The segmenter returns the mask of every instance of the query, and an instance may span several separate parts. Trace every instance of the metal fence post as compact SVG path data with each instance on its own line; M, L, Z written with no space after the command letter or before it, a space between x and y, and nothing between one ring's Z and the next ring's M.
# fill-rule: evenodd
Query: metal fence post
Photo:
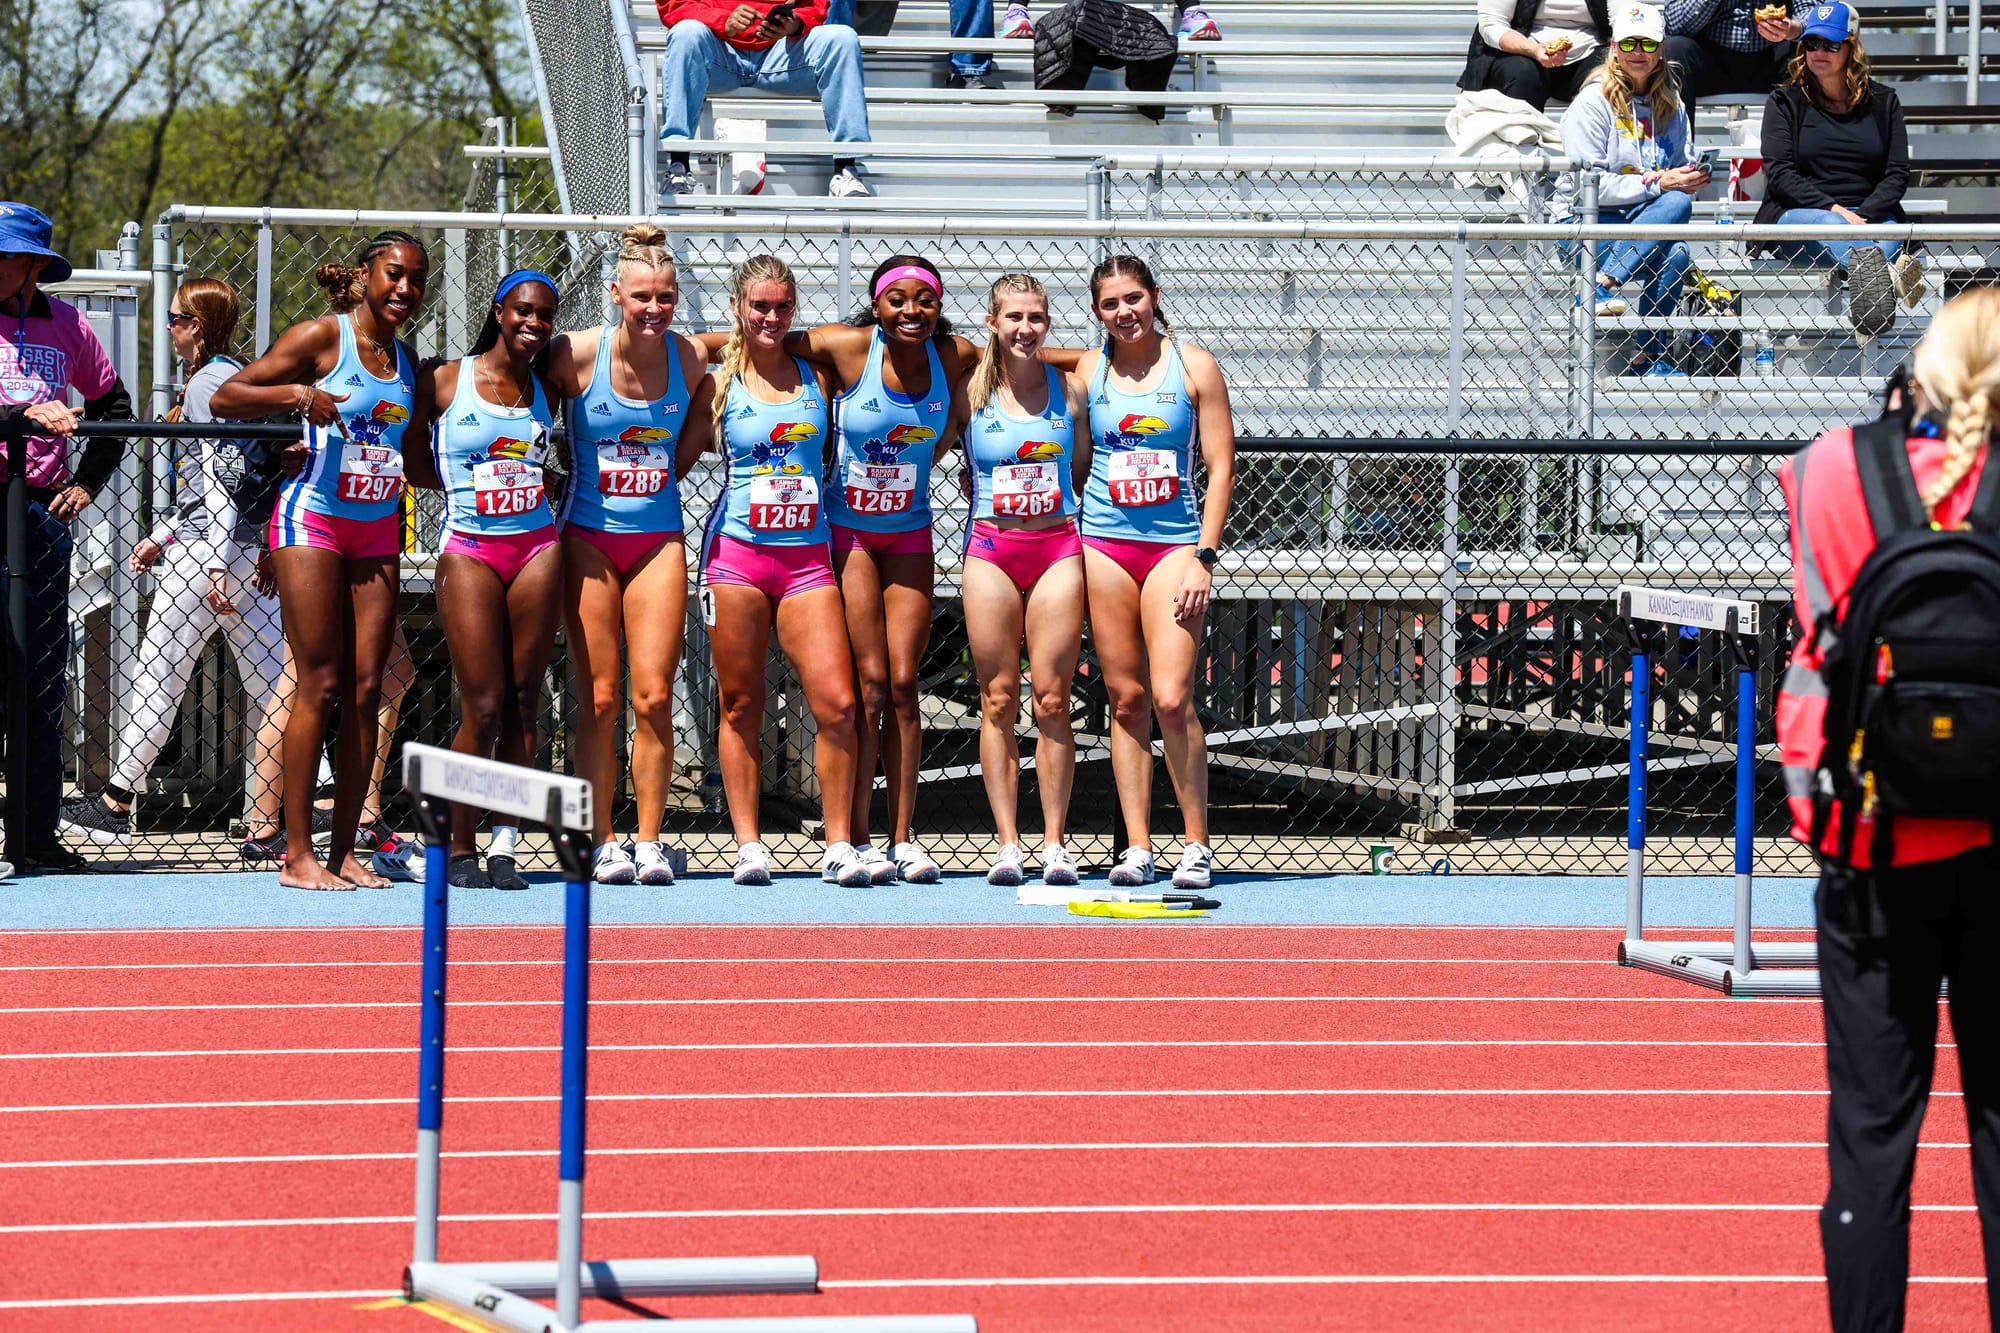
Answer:
M15 429L7 433L8 481L6 498L7 638L6 841L7 859L17 866L24 864L29 840L26 827L27 742L29 638L26 571L28 567L27 540L28 514L25 433Z
M128 561L139 526L140 463L136 450L128 448L109 484L111 531L113 647L110 720L113 738L121 732L133 701L132 683L140 651L137 577L130 572ZM116 362L134 404L140 401L141 377L138 299L135 295L114 294L111 300ZM117 252L117 269L137 275L139 271L139 224L129 221L121 231Z
M274 241L268 208L257 227L256 240L255 311L255 351L259 356L269 347L272 336L272 287L274 260Z
M1426 729L1431 733L1432 794L1424 823L1429 832L1449 831L1455 824L1456 745L1458 712L1456 684L1460 504L1462 475L1458 456L1448 458L1444 477L1438 624L1433 641L1435 652L1426 652L1425 699L1434 709ZM1453 245L1446 435L1455 439L1463 433L1463 393L1466 350L1466 298L1470 248L1463 224Z
M1578 378L1578 391L1582 412L1582 433L1587 439L1595 435L1595 369L1596 347L1595 298L1597 286L1597 261L1594 237L1583 236L1578 241L1579 286L1576 325L1579 330L1575 360ZM1585 231L1593 231L1599 220L1598 185L1595 173L1586 167L1580 169L1581 218Z
M1981 74L1983 24L1981 12L1981 0L1968 0L1966 100L1968 105L1978 105L1980 101L1980 89L1979 82Z
M836 312L845 312L853 308L853 241L850 223L843 219L842 229L837 242L836 267Z
M1949 29L1949 0L1934 0L1933 12L1934 32L1933 50L1936 55L1942 56L1948 54Z

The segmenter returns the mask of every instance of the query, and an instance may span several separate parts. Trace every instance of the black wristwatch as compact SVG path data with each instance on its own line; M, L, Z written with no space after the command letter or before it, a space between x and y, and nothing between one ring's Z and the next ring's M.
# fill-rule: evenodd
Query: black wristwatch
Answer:
M1219 561L1219 553L1214 547L1196 547L1194 558L1212 571L1214 567Z

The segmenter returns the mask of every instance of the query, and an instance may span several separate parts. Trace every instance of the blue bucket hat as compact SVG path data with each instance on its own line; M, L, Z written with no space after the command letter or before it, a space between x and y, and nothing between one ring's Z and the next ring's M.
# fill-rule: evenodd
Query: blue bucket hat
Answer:
M52 224L49 218L39 210L21 203L0 201L0 255L16 255L25 254L46 256L51 262L41 271L39 282L58 283L67 280L74 271L70 262L50 247Z
M1844 42L1851 36L1853 11L1846 3L1831 3L1816 5L1808 15L1803 26L1802 36L1819 38L1836 42Z

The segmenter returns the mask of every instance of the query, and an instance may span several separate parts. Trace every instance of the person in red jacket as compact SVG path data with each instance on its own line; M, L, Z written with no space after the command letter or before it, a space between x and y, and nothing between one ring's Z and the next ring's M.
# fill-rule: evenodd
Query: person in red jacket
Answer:
M1972 1149L1974 1185L1988 1274L2000 1273L2000 998L1987 968L2000 945L2000 856L1986 821L1898 816L1889 831L1890 865L1878 866L1872 816L1861 815L1848 867L1835 861L1844 811L1835 808L1817 849L1822 868L1816 896L1818 959L1823 992L1829 1088L1829 1191L1820 1219L1833 1327L1840 1332L1902 1329L1908 1268L1911 1183L1919 1134L1934 1071L1940 983L1946 976ZM1791 516L1795 606L1802 633L1778 695L1777 726L1795 837L1812 842L1814 792L1828 705L1821 618L1843 606L1858 572L1877 542L1851 429L1827 432L1779 469ZM1914 355L1914 400L1907 449L1918 492L1933 524L1951 529L1964 523L1990 456L1991 432L2000 421L2000 289L1982 288L1956 298L1936 318ZM1988 1283L1989 1310L2000 1328L2000 1289Z
M671 141L694 138L705 100L712 85L725 92L744 87L820 97L828 134L837 143L865 143L870 141L859 40L852 26L827 23L828 0L745 0L656 0L669 36L662 66L663 106L662 136L671 154L664 189L673 194L693 193L695 185L686 152L673 152ZM829 188L832 197L865 197L873 193L859 174L857 158L835 158Z

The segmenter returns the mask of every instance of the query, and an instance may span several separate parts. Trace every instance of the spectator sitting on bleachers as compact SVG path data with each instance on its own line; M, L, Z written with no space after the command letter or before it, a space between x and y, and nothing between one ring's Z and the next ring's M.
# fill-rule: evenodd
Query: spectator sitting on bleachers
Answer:
M897 13L899 0L873 0L858 12L856 0L828 0L828 24L852 26L862 36L886 36ZM993 57L982 52L954 52L950 57L946 87L1001 91L1005 86L995 72ZM949 0L950 32L954 38L989 39L995 35L992 13L993 0ZM1033 39L1033 22L1024 4L1012 4L1004 16L1000 36L1010 39Z
M1084 89L1094 68L1124 69L1126 89L1136 92L1164 91L1180 57L1175 39L1150 12L1120 0L1069 0L1060 8L1047 15L1035 34L1035 77L1038 90ZM1140 113L1157 122L1165 117L1163 105L1140 105ZM1047 108L1050 115L1073 115L1075 107L1052 105ZM1187 15L1206 13L1190 6Z
M712 81L727 91L746 86L796 94L819 93L828 133L835 142L865 143L870 140L859 41L852 27L827 23L827 0L802 0L786 7L768 1L734 4L727 0L656 0L668 37L662 68L663 140L694 138ZM828 194L835 197L863 197L873 193L858 172L857 158L835 158ZM692 193L695 186L686 153L671 152L664 188L675 195Z
M1793 16L1811 8L1810 0L1665 0L1669 35L1664 53L1668 62L1678 66L1689 116L1702 96L1729 93L1764 94L1783 80L1802 24Z
M1564 152L1595 167L1600 223L1671 225L1687 222L1692 213L1692 196L1709 182L1709 174L1693 163L1689 115L1680 102L1676 71L1659 55L1665 24L1659 7L1621 2L1613 13L1612 46L1599 71L1570 104L1561 122ZM1616 292L1625 281L1637 277L1646 281L1637 312L1646 319L1672 315L1691 261L1686 244L1677 240L1597 241L1598 275L1594 309L1600 318L1623 314L1627 304ZM1681 374L1666 358L1671 336L1665 329L1642 330L1629 373L1660 377ZM1561 175L1548 209L1551 222L1569 222L1577 217L1575 173Z
M1759 223L1818 225L1883 223L1906 221L1901 202L1909 180L1908 135L1899 99L1892 89L1869 78L1870 66L1847 5L1835 2L1816 7L1807 18L1788 80L1771 93L1763 117L1762 146L1767 186L1755 220ZM1920 294L1921 266L1913 255L1902 254L1900 241L1786 241L1774 249L1793 262L1833 265L1847 274L1849 315L1859 338L1873 337L1892 324L1898 296L1913 303Z
M1570 101L1595 71L1609 42L1608 0L1479 0L1477 25L1458 87L1466 93L1493 89L1543 110L1551 99Z

